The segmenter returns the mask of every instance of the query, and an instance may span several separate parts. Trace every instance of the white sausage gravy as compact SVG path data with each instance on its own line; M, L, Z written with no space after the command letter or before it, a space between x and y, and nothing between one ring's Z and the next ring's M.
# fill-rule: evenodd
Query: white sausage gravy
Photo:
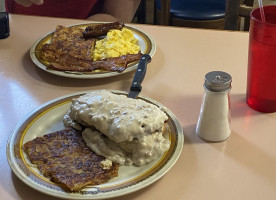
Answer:
M73 100L69 110L68 111L63 120L66 127L72 127L81 130L84 125L85 129L82 133L83 138L88 146L97 154L103 156L108 159L121 165L133 165L142 166L157 158L169 149L170 145L170 140L164 137L165 127L165 123L168 118L166 114L158 107L140 99L133 99L129 98L124 95L118 95L105 90L101 90L88 93Z

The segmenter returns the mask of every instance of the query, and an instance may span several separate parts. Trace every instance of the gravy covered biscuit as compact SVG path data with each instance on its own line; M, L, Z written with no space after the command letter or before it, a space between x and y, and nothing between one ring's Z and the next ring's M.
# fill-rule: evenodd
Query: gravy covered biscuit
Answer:
M170 145L170 140L164 137L164 133L166 130L166 122L168 118L165 112L155 105L149 103L140 99L133 99L129 98L124 95L118 95L106 90L101 90L88 93L78 98L72 100L72 104L68 112L64 117L64 122L65 126L77 129L82 129L85 127L82 134L85 142L95 153L122 165L133 165L142 166L156 159L169 149Z

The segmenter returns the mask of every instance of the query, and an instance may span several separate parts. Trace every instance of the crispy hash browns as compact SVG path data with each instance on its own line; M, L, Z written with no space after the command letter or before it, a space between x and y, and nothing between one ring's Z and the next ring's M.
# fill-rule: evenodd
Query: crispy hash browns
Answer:
M50 44L45 44L42 46L41 53L41 59L50 63L55 62L59 63L59 57L65 54L71 56L75 58L79 58L89 60L91 60L92 56L92 53L95 45L96 39L94 38L84 39L82 34L83 30L81 28L77 27L66 27L59 25L58 25L54 33Z
M52 181L59 184L64 190L74 192L81 190L84 187L88 185L96 185L104 183L114 177L118 176L119 165L115 163L112 164L111 168L107 169L103 169L100 165L101 161L105 160L105 158L97 155L87 147L80 133L72 129L66 129L44 135L44 136L35 138L35 139L24 144L24 149L32 163L37 165L39 170Z

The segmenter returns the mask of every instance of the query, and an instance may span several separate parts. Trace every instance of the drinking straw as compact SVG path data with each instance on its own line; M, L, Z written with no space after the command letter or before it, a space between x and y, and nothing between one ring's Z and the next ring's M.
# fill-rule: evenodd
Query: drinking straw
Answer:
M260 10L261 18L262 22L265 22L265 17L264 13L263 4L262 0L258 0Z

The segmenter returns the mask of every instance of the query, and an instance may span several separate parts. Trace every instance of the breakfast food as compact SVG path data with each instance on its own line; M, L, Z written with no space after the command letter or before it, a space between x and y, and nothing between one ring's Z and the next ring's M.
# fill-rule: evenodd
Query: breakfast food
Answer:
M42 60L52 63L59 62L59 57L63 55L69 55L67 56L88 60L90 60L92 56L93 50L96 40L95 38L90 38L86 40L83 38L82 33L82 29L78 27L67 27L59 25L60 26L57 26L55 31L52 37L51 43L49 44L44 44L42 47L40 56Z
M81 28L76 26L68 27L62 26L60 25L56 27L56 30L53 34L51 42L41 46L39 58L46 63L48 69L63 71L92 72L97 70L104 71L110 71L121 72L125 70L128 64L139 60L141 56L140 48L137 44L133 44L136 40L132 39L132 45L124 46L124 48L118 46L118 44L123 44L125 39L130 37L131 33L134 38L132 31L128 35L124 34L124 37L118 38L113 38L112 42L105 44L101 42L107 39L92 37L93 33L98 36L105 34L109 34L109 31L114 31L114 28L121 29L125 25L119 21L118 23L113 23L99 24L87 27L85 31ZM111 46L115 47L116 43L118 48L117 52L124 52L115 55L114 52L107 48ZM87 31L89 36L83 37ZM99 55L104 50L105 54ZM110 50L110 53L105 52Z
M82 33L85 39L86 38L93 38L102 36L107 34L109 30L116 29L120 30L125 26L123 22L113 22L115 23L99 24L87 26L83 32Z
M74 192L79 190L88 185L96 185L104 183L114 177L118 176L118 164L114 163L108 163L104 157L97 155L87 147L80 133L72 129L66 129L48 134L41 137L38 137L24 144L24 149L29 158L32 163L37 165L39 170L52 181L59 184L65 190Z
M140 48L137 44L137 40L134 36L131 30L130 30L126 28L122 28L121 30L115 30L117 29L110 30L105 38L97 41L95 47L93 51L93 60L96 61L108 58L115 57L120 57L124 55L131 54L138 54L140 50Z
M68 112L64 117L64 123L66 127L71 127L78 130L83 130L83 137L86 143L95 153L121 165L131 165L142 166L156 159L169 149L170 145L170 140L165 137L167 116L160 108L154 105L140 99L134 99L128 98L124 95L118 95L106 90L101 90L88 93L73 100Z
M65 191L72 192L77 192L89 185L98 185L104 183L117 176L120 165L129 165L142 166L156 159L160 158L170 147L169 133L170 129L167 123L168 118L165 112L159 107L140 99L134 99L128 98L124 95L115 94L109 91L103 90L90 92L74 99L67 113L63 118L64 124L67 128L59 131L53 132L27 142L22 146L31 163L35 164L44 176L61 186Z
M109 58L102 60L96 61L92 61L84 59L73 57L67 54L60 55L58 59L58 62L52 63L48 68L53 69L59 71L65 71L86 72L90 72L96 70L102 70L107 71L120 72L124 71L129 63L139 60L142 54L140 52L136 54L130 54L124 55L120 57Z

